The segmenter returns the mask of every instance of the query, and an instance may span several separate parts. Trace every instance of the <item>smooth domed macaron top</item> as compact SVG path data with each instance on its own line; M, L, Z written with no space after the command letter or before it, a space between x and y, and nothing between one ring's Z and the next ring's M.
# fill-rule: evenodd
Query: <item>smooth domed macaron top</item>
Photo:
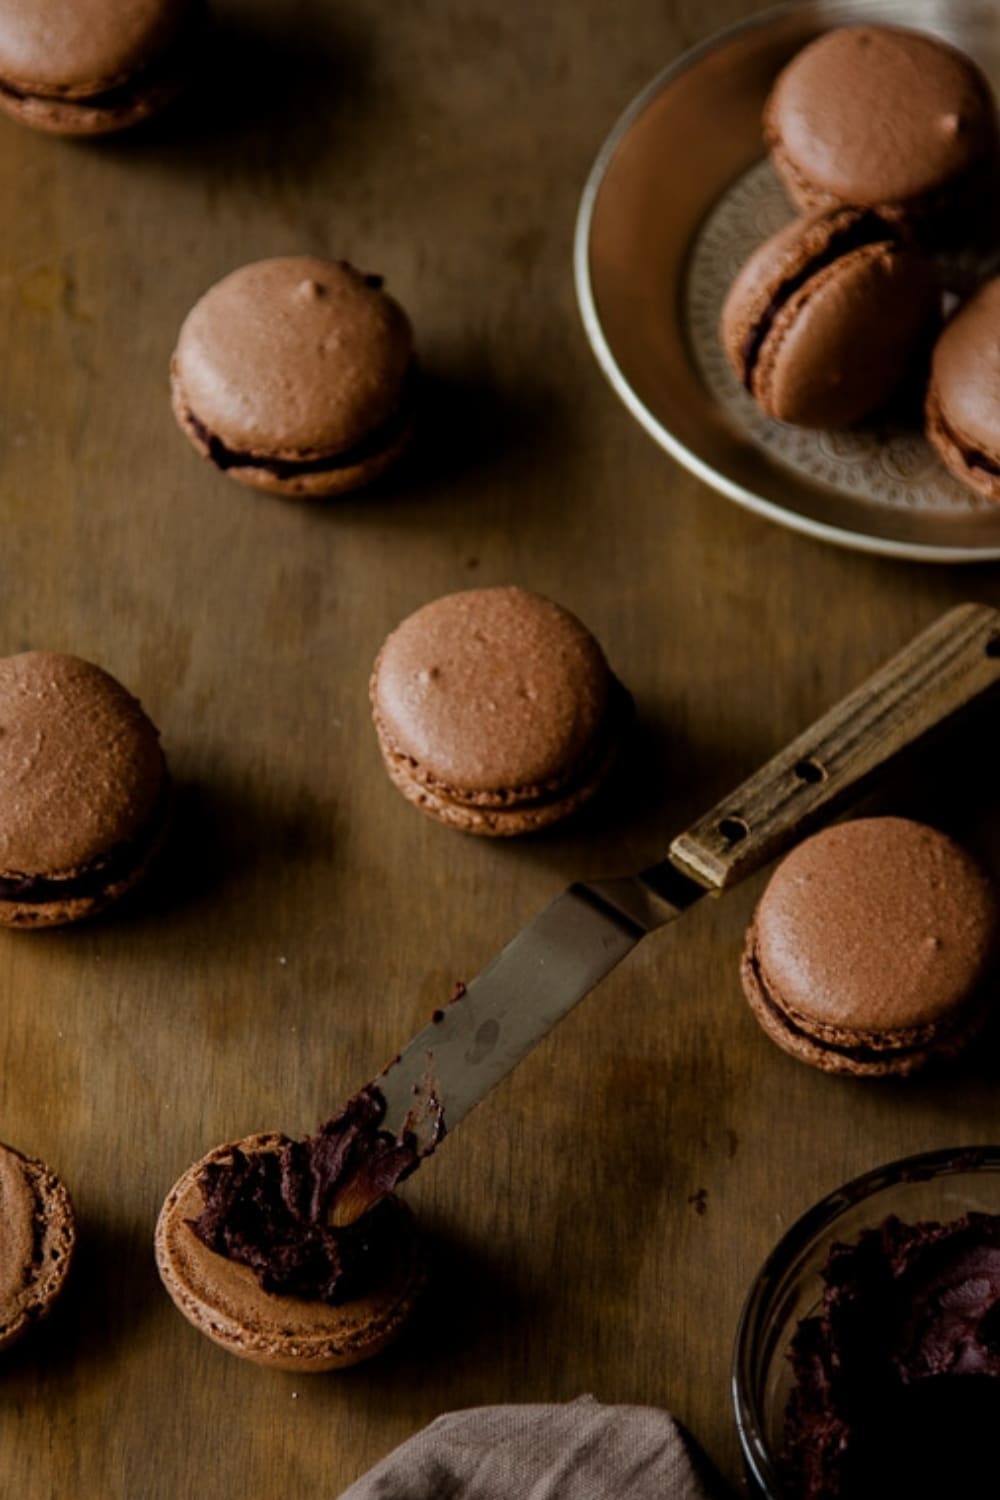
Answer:
M537 786L564 778L593 745L604 724L612 676L601 648L585 626L568 610L540 595L515 587L497 587L451 593L412 613L387 639L376 664L372 691L376 716L393 749L413 759L419 773L464 792L485 792Z
M978 166L995 137L995 106L989 85L972 60L946 43L923 33L883 26L853 26L830 30L795 56L778 77L764 114L768 143L779 148L812 188L861 205L889 205L924 197Z
M183 323L174 360L174 377L194 417L233 451L287 458L334 455L346 451L373 433L396 414L413 355L411 328L404 312L382 289L379 277L368 277L346 263L304 256L271 259L247 265L228 275L201 298Z
M764 985L784 1009L811 1022L860 1031L889 1032L924 1026L944 1019L976 989L994 955L1000 911L994 887L976 862L947 835L906 818L881 817L851 821L826 829L798 846L775 870L757 908L754 923L757 962Z
M137 701L116 680L96 665L72 656L43 652L31 652L0 659L0 874L52 875L73 872L137 837L148 826L162 797L166 767L156 730Z
M968 443L981 445L987 454L996 455L1000 449L1000 277L983 285L948 323L935 346L932 359L931 388L940 412L955 437Z
M0 0L0 80L31 93L84 98L112 89L130 79L170 43L191 6L183 0Z

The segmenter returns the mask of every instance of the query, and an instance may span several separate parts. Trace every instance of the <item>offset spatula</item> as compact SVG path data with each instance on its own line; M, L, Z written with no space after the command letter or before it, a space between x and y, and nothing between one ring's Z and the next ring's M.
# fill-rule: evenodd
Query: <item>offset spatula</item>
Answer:
M420 1155L429 1154L445 1126L449 1131L591 990L650 932L674 920L704 895L725 890L788 848L858 793L899 756L1000 684L1000 611L971 603L951 610L673 842L665 859L636 875L571 885L525 927L449 1006L438 1012L370 1086L386 1100L385 1127L393 1133L408 1131ZM350 1223L371 1205L373 1195L360 1186L337 1200L335 1223Z

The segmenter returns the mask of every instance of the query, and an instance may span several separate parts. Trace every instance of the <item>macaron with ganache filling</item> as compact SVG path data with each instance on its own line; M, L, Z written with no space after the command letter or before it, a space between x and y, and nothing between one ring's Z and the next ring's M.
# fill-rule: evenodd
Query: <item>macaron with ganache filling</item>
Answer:
M997 163L996 105L988 81L972 59L935 36L888 26L862 25L832 29L799 52L777 77L764 110L764 131L772 160L793 201L805 211L846 204L873 209L884 218L950 236L957 223L984 205Z
M922 349L940 304L935 279L927 259L903 242L897 229L872 211L840 207L796 220L759 246L740 270L724 304L720 328L724 350L739 379L766 415L787 423L815 428L849 426L885 406Z
M44 1162L23 1155L12 1147L0 1144L0 1350L13 1343L36 1321L48 1313L65 1284L76 1241L75 1218L67 1190L55 1173Z
M138 881L165 836L170 800L170 784L158 733L136 699L102 668L73 656L44 652L29 652L0 659L0 925L23 928L57 925L90 916L119 898Z
M128 0L124 4L106 0L0 0L0 108L19 122L45 132L67 135L100 135L133 127L161 109L175 97L189 77L192 55L198 51L205 14L201 0Z
M993 985L1000 924L1000 903L992 882L970 855L945 834L907 818L876 817L837 824L807 839L780 863L765 889L748 932L741 973L744 990L757 1018L768 1035L790 1054L823 1070L859 1076L906 1075L933 1060L956 1054L985 1020L997 998Z
M993 501L1000 503L1000 277L985 283L948 323L934 347L925 412L927 437L948 469L959 481Z
M413 431L415 378L412 330L403 309L382 289L382 277L364 274L345 263L304 256L263 260L237 269L208 291L193 308L182 327L170 370L176 419L196 449L230 477L242 483L286 497L325 498L358 488L378 478L401 455Z
M162 1281L179 1311L200 1331L229 1352L263 1365L309 1373L349 1366L377 1354L402 1330L426 1281L426 1257L412 1214L391 1189L417 1166L418 1158L407 1141L381 1130L381 1099L363 1090L338 1117L321 1126L316 1136L294 1141L278 1133L261 1133L215 1149L184 1173L165 1200L157 1225L154 1248ZM375 1185L375 1204L355 1222L337 1226L336 1204L345 1184L356 1183L361 1172Z
M435 819L466 832L498 836L532 832L564 818L593 797L609 773L631 714L631 698L610 669L600 645L577 617L549 599L515 586L463 591L437 599L411 614L386 640L375 663L369 690L379 744L391 779L409 801Z

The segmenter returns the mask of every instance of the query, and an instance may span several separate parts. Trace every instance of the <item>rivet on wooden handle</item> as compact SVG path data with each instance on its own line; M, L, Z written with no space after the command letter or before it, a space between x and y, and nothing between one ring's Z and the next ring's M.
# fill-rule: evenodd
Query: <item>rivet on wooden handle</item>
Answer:
M869 782L895 758L1000 683L1000 612L984 605L966 604L949 611L706 815L670 844L669 861L707 887L722 890L771 860Z

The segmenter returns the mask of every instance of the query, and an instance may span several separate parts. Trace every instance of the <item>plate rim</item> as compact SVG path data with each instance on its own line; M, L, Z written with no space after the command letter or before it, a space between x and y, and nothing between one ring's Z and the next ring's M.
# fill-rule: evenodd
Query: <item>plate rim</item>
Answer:
M609 168L620 146L638 119L667 87L712 51L741 34L770 25L803 9L799 0L788 0L719 30L687 50L658 72L629 102L604 139L586 179L577 210L573 240L574 285L579 313L587 340L603 374L630 414L661 448L708 487L747 510L798 533L849 550L909 561L940 563L988 563L1000 560L1000 546L975 548L902 541L851 530L813 519L769 500L735 482L693 453L655 416L635 392L618 364L601 324L590 274L590 239L596 203ZM864 0L852 5L850 1L841 8L865 11Z

